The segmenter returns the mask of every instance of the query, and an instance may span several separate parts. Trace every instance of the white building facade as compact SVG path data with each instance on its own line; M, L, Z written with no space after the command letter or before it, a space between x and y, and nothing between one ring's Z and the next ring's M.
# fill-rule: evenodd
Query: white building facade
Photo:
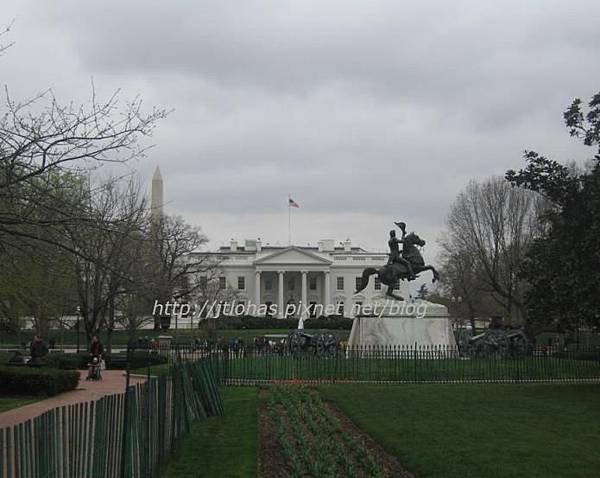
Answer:
M355 295L356 288L364 269L368 267L380 268L388 262L387 252L370 252L354 246L347 240L337 245L333 240L320 240L317 246L281 246L263 245L260 240L246 240L242 246L233 239L228 246L222 246L218 251L199 254L212 256L219 264L220 288L235 289L236 303L264 305L263 311L252 315L272 315L278 318L290 317L303 318L335 315L354 316L361 306L381 297L385 287L373 275L367 288Z

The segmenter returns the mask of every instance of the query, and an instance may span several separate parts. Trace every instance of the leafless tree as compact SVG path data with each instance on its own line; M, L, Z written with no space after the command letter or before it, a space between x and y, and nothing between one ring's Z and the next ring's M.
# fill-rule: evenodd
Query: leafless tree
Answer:
M475 257L464 250L456 249L457 245L447 240L441 242L442 251L440 259L442 264L440 272L441 280L441 287L444 293L457 301L457 306L465 311L473 331L475 330L475 318L479 315L485 313L483 309L483 297L486 293L481 286L481 272L478 267L478 263Z
M143 154L147 148L139 141L140 137L150 135L157 121L167 115L165 110L155 109L149 114L143 114L141 98L137 98L123 107L118 100L119 90L104 101L99 101L92 86L92 98L88 105L60 105L50 89L24 102L15 102L6 90L4 112L0 118L0 161L4 168L5 175L0 182L1 191L60 167L66 167L79 172L86 171L102 162L123 162Z
M139 186L132 180L123 185L109 179L104 182L103 187L96 188L93 196L83 191L84 196L82 200L88 204L89 220L80 224L67 224L62 228L70 248L76 251L71 257L72 265L76 275L80 307L88 339L95 335L114 317L116 296L121 293L125 284L131 280L130 273L137 261L142 260L140 248L135 243L143 239L142 231L147 214L147 207L145 199L140 192ZM108 223L110 227L101 227Z
M187 224L180 216L164 216L158 219L154 218L150 224L150 256L149 267L145 275L150 279L149 285L153 295L152 300L164 305L167 301L192 301L196 292L203 287L205 280L201 278L211 274L218 266L217 262L211 260L207 254L195 254L203 249L208 240L199 228ZM155 328L159 327L160 317L155 315Z
M15 102L7 92L0 116L0 245L4 246L14 238L27 238L48 242L53 240L45 231L50 227L67 223L79 223L89 219L85 211L74 207L63 208L55 199L60 193L52 179L67 173L79 176L86 174L104 163L124 162L143 155L149 146L143 144L141 138L149 136L158 121L168 113L164 110L156 109L147 114L143 112L141 98L136 98L130 103L120 103L118 90L104 102L98 99L92 86L92 98L88 104L77 105L73 103L61 106L50 89L27 101ZM69 247L64 243L53 243L60 247Z
M456 254L453 266L460 277L467 282L457 287L472 289L471 281L477 277L481 288L489 293L504 309L508 317L518 322L525 318L526 311L523 295L527 286L518 276L519 268L529 246L539 230L541 205L543 202L537 194L512 186L501 178L495 177L482 182L472 181L458 196L451 208L447 223L447 230L444 241L447 254ZM476 276L470 275L476 271Z
M88 337L94 335L115 317L115 297L132 289L131 271L144 249L134 244L149 240L145 229L147 210L145 201L129 179L113 178L91 187L91 173L105 163L122 163L144 155L150 146L143 140L151 135L158 121L169 113L162 109L145 109L139 96L128 102L122 101L118 90L105 99L98 98L92 81L91 100L82 104L71 103L61 104L50 89L24 101L13 100L6 87L4 96L0 101L0 261L6 263L9 259L34 255L52 257L59 254L68 258L77 286L77 293ZM0 33L0 55L13 44L3 40L11 25ZM59 275L55 270L44 277L56 286ZM8 308L7 313L13 314L16 302L1 301ZM37 281L37 290L43 290L41 281Z
M0 31L0 56L4 54L10 47L14 45L14 41L13 41L6 43L2 43L2 37L3 37L9 33L13 24L14 24L14 19L10 24Z
M217 329L217 322L222 314L222 309L218 304L229 303L234 303L240 299L240 292L236 289L229 287L226 282L224 287L222 287L221 278L224 274L219 261L216 257L207 257L212 264L201 277L199 282L200 286L195 291L193 295L194 299L194 303L197 307L196 313L199 317L199 326L201 321L206 321L204 325L211 334Z

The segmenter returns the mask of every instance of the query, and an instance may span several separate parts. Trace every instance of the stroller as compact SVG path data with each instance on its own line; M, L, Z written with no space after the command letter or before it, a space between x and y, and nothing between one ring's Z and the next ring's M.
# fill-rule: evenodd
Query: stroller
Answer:
M101 360L99 356L93 355L89 363L87 364L88 368L88 374L86 380L102 380L101 371Z

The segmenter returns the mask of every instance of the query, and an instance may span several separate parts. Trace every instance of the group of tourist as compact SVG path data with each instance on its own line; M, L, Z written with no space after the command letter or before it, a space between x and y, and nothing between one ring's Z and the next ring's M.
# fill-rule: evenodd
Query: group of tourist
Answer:
M29 346L29 350L30 360L26 363L31 366L41 366L45 364L45 360L54 344L52 342L49 348L41 335L36 335L30 343ZM90 343L89 354L93 357L98 357L98 360L103 360L104 356L104 347L98 336L93 336ZM14 356L9 361L11 364L24 363L25 359L20 352L16 352Z

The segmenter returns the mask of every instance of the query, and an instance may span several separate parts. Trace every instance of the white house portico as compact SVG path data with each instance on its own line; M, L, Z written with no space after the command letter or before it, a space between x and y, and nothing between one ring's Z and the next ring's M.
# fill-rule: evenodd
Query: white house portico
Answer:
M254 261L255 271L254 298L256 304L267 303L275 303L275 298L272 280L277 282L277 293L276 302L280 317L284 315L287 304L303 304L307 307L311 304L320 304L324 307L329 304L330 293L328 287L332 261L306 250L294 246L290 247L264 255ZM265 281L260 281L263 276Z
M246 240L243 246L238 246L237 241L232 240L229 246L222 246L218 251L200 254L209 255L219 262L221 288L236 289L237 301L252 304L276 305L277 315L280 319L288 315L305 318L309 315L316 316L331 314L331 310L335 307L336 314L350 316L355 306L370 303L372 299L381 295L381 286L377 280L372 280L368 288L355 296L356 285L365 267L380 267L385 264L388 256L386 252L370 252L358 247L353 247L349 239L336 246L333 240L320 240L317 246L272 246L268 244L263 246L260 240Z

